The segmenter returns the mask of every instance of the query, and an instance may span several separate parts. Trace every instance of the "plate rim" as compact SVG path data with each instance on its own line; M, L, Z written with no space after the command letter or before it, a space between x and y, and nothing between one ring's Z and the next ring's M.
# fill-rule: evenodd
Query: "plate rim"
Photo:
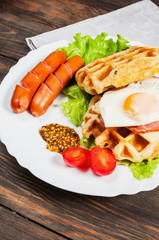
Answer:
M14 157L15 157L19 165L24 168L30 171L34 176L43 181L55 187L68 191L80 194L88 195L93 196L109 197L113 197L118 196L123 194L128 195L136 194L143 191L149 191L155 189L159 184L159 183L156 182L153 186L144 186L146 187L141 189L139 186L138 189L132 191L126 192L128 191L119 191L115 193L111 194L106 193L100 194L90 193L83 191L76 191L69 188L60 186L55 183L53 184L49 182L38 176L32 168L28 168L23 162L18 159L18 154L16 155L13 153L9 144L7 144L7 141L5 137L2 133L2 125L0 124L0 138L1 140L5 145L9 154ZM62 41L53 42L42 46L37 49L30 51L24 56L18 60L16 64L12 66L6 75L3 79L0 86L0 93L2 90L4 86L7 85L7 80L16 69L19 64L21 64L29 59L30 57L35 55L42 51L42 49L46 49L53 45L53 46L57 44L56 43L60 44L64 43L66 44L70 41L64 40L60 40ZM143 45L141 44L133 41L133 43ZM132 42L132 41L130 41L130 45ZM1 123L1 117L0 119L0 123ZM0 95L0 99L1 101L1 97ZM111 37L110 35L109 38Z

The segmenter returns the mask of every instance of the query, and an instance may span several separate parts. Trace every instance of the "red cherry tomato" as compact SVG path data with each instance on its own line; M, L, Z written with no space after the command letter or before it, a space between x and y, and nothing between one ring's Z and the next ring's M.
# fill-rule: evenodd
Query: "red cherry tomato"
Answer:
M105 148L95 147L91 149L90 154L90 166L92 170L95 174L100 176L104 175L108 175L112 173L116 166L116 159L112 152Z
M90 151L87 149L80 147L72 147L74 148L69 148L62 153L63 158L66 164L67 165L71 167L78 167L83 165L88 160Z

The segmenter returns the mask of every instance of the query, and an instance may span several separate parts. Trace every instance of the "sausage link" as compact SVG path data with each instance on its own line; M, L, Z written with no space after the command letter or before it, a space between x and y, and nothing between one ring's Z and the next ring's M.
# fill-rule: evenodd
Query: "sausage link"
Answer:
M43 115L47 110L57 96L61 91L63 87L61 85L57 78L52 74L50 74L48 78L45 82L40 85L40 87L33 98L31 102L30 110L32 114L36 117Z
M11 100L11 104L12 110L13 108L16 113L20 113L24 111L29 107L28 103L28 99L30 99L31 98L30 93L30 91L26 88L24 88L24 87L20 85L16 85L16 87L13 93L13 95Z
M79 56L75 56L71 58L64 64L61 64L61 65L54 74L50 74L49 76L44 83L42 83L38 90L31 101L30 110L33 115L37 117L43 115L47 110L54 100L62 90L70 81L74 76L77 70L83 67L84 63L83 59Z
M49 75L49 74L54 72L58 67L66 61L66 55L64 52L60 51L56 51L52 53L41 62L36 65L29 73L27 73L25 77L21 80L20 85L16 85L11 101L11 106L14 112L19 113L23 112L28 109L29 106L31 102L33 96L42 82L44 82ZM24 98L25 100L25 106L24 103Z

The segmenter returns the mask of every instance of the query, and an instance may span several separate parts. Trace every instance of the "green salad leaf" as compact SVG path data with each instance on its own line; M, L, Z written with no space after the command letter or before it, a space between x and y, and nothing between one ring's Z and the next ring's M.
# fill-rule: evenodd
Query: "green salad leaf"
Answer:
M150 178L153 176L154 172L157 167L159 163L159 154L156 158L152 159L146 159L141 162L132 162L128 160L117 161L117 164L120 165L124 165L130 168L134 177L140 181L146 178ZM96 146L94 142L94 137L92 136L88 138L87 138L83 136L80 141L80 145L90 150L94 147Z
M118 33L118 37L116 42L114 42L112 38L106 40L107 33L103 32L94 39L92 39L92 37L88 35L81 37L81 33L77 33L74 37L75 41L71 43L70 42L68 47L66 47L58 48L58 50L65 52L67 56L67 60L72 57L76 55L77 55L81 56L84 60L85 64L87 64L91 62L97 58L101 58L107 56L108 56L114 52L116 52L124 50L130 47L130 46L126 44L130 42L129 41L125 39L120 35ZM68 95L68 102L64 103L61 103L61 106L63 106L63 113L70 118L70 121L76 126L80 126L83 121L83 118L88 108L89 102L91 98L90 95L84 92L75 84L73 86L67 87L63 90L63 92L67 97Z
M73 85L66 87L63 91L63 92L67 97L68 95L68 102L63 103L62 101L59 105L63 106L63 113L70 118L70 121L77 127L81 125L83 121L83 118L85 114L88 109L88 107L91 97L92 96L82 90L76 85L78 84L73 84Z
M109 55L115 52L118 52L126 49L130 47L130 45L126 45L130 42L129 41L125 39L120 35L118 33L117 37L117 41L115 43L112 38L106 39L107 33L103 32L94 39L90 36L88 35L81 37L81 33L77 33L74 37L75 41L71 43L70 42L68 47L66 47L58 48L58 50L65 52L67 56L67 60L72 57L76 55L78 55L82 57L85 63L86 64L87 64L91 62L97 58L101 58Z
M74 37L75 41L71 43L66 47L59 48L56 50L60 50L66 53L67 57L67 60L73 56L78 55L82 57L85 63L85 65L91 62L97 58L100 58L108 56L115 52L123 51L130 47L129 41L125 39L118 33L116 43L112 38L106 39L107 33L103 32L94 39L88 35L81 37L81 33L77 33ZM83 121L83 118L88 108L91 97L90 95L80 89L76 84L66 87L63 92L68 98L68 102L63 103L63 102L60 103L63 108L63 113L70 118L70 121L77 127L81 125ZM133 163L127 160L123 161L118 161L118 164L122 164L129 167L133 174L133 176L139 180L141 180L145 178L149 178L153 175L154 171L159 163L159 154L156 158L152 159L148 159L138 163ZM89 149L95 146L94 140L93 136L88 139L83 136L81 140L81 145Z
M84 147L90 150L97 145L95 143L94 141L94 137L92 136L91 136L88 138L87 138L83 136L80 140L80 146L83 147Z
M130 168L134 177L140 181L146 178L150 178L153 176L154 172L157 167L159 163L159 154L156 158L152 159L146 159L141 162L132 162L128 160L123 160L121 161L117 160L117 164L120 165L124 165ZM92 136L88 138L87 138L83 136L80 141L80 145L90 150L94 147L96 146L94 142L94 137Z
M151 178L153 174L155 169L156 169L158 164L159 164L159 154L156 158L152 159L148 159L144 160L141 162L136 162L136 163L128 161L124 160L126 161L118 161L118 164L120 164L128 166L131 170L133 174L133 176L139 180L142 180L146 178Z

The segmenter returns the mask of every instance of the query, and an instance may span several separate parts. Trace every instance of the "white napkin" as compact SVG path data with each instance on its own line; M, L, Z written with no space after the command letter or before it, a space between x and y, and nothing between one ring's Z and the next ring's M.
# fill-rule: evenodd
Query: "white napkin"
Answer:
M144 0L128 6L115 11L82 21L59 29L51 31L35 36L26 39L27 44L31 50L38 48L43 45L49 43L65 39L71 41L74 39L72 38L77 32L81 32L82 35L90 35L94 36L103 32L107 32L109 36L116 37L117 34L121 34L125 38L131 41L136 41L140 42L145 45L154 46L159 47L159 7L149 0Z

